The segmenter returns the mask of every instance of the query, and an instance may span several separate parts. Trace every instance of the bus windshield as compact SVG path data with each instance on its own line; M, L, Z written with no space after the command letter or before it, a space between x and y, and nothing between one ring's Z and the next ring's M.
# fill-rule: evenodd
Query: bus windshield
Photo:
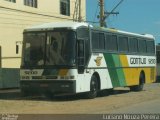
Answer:
M74 31L52 31L50 32L34 32L24 33L23 53L22 66L49 66L60 65L71 66L75 65L75 54L76 48L75 50L76 42L76 35Z

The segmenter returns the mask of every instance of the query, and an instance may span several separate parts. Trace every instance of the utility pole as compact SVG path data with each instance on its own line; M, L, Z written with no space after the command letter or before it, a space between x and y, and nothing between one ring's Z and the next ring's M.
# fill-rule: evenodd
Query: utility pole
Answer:
M99 0L100 10L100 19L99 23L100 21L100 26L103 27L105 26L105 22L104 9L104 0Z
M114 12L115 10L124 0L120 0L120 2L113 8L111 12L106 12L104 9L104 0L99 0L100 11L100 15L98 16L100 19L100 21L99 22L101 27L107 27L107 23L105 21L109 16L115 14L116 15L120 13L118 12Z
M82 18L81 11L81 0L79 0L79 13L78 22L82 22Z

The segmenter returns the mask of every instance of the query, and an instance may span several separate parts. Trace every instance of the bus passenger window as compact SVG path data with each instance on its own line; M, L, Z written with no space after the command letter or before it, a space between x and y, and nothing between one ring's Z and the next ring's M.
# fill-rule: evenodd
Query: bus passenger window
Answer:
M105 45L107 50L110 51L117 51L118 50L117 43L117 36L115 35L107 34L106 36L106 40Z
M147 51L146 44L146 40L139 39L139 52L142 53L146 53Z
M149 53L153 53L154 55L155 51L155 48L154 41L146 41L147 47L147 52Z
M136 53L138 50L138 39L134 38L129 38L129 52L134 53Z
M98 49L99 47L99 34L94 32L92 34L92 48L94 49Z
M120 36L118 40L119 42L118 43L119 51L122 52L128 52L128 37L126 37Z
M105 37L103 33L100 33L99 36L99 49L104 50L105 48Z

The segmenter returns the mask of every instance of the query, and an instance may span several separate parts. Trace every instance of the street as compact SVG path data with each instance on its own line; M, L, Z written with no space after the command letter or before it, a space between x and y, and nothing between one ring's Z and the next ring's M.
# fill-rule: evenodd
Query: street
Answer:
M42 114L98 114L119 113L149 113L160 113L160 83L152 83L154 84L149 84L145 85L144 90L145 91L137 92L130 92L128 88L119 88L115 89L113 94L107 95L109 96L98 97L94 99L85 99L78 96L59 97L52 100L49 100L42 96L43 97L33 98L21 98L16 92L16 96L9 97L7 94L7 98L1 96L2 95L4 94L0 93L1 99L0 100L0 113L4 114L8 113L11 114Z
M156 99L155 101L154 99L149 101L148 101L140 103L139 103L132 105L122 108L116 109L118 110L114 110L110 113L114 113L118 114L116 113L123 114L132 114L130 113L135 114L147 114L145 113L152 114L156 114L154 113L159 114L160 114L160 99Z

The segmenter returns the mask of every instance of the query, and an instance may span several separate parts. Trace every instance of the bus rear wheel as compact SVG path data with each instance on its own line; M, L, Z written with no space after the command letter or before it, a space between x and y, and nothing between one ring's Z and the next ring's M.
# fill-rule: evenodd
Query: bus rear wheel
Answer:
M139 85L131 86L130 89L132 91L142 91L144 86L145 80L144 74L141 74L139 80Z
M87 94L87 98L90 99L92 99L96 97L98 93L98 81L96 76L94 74L91 79L90 86L90 90Z

